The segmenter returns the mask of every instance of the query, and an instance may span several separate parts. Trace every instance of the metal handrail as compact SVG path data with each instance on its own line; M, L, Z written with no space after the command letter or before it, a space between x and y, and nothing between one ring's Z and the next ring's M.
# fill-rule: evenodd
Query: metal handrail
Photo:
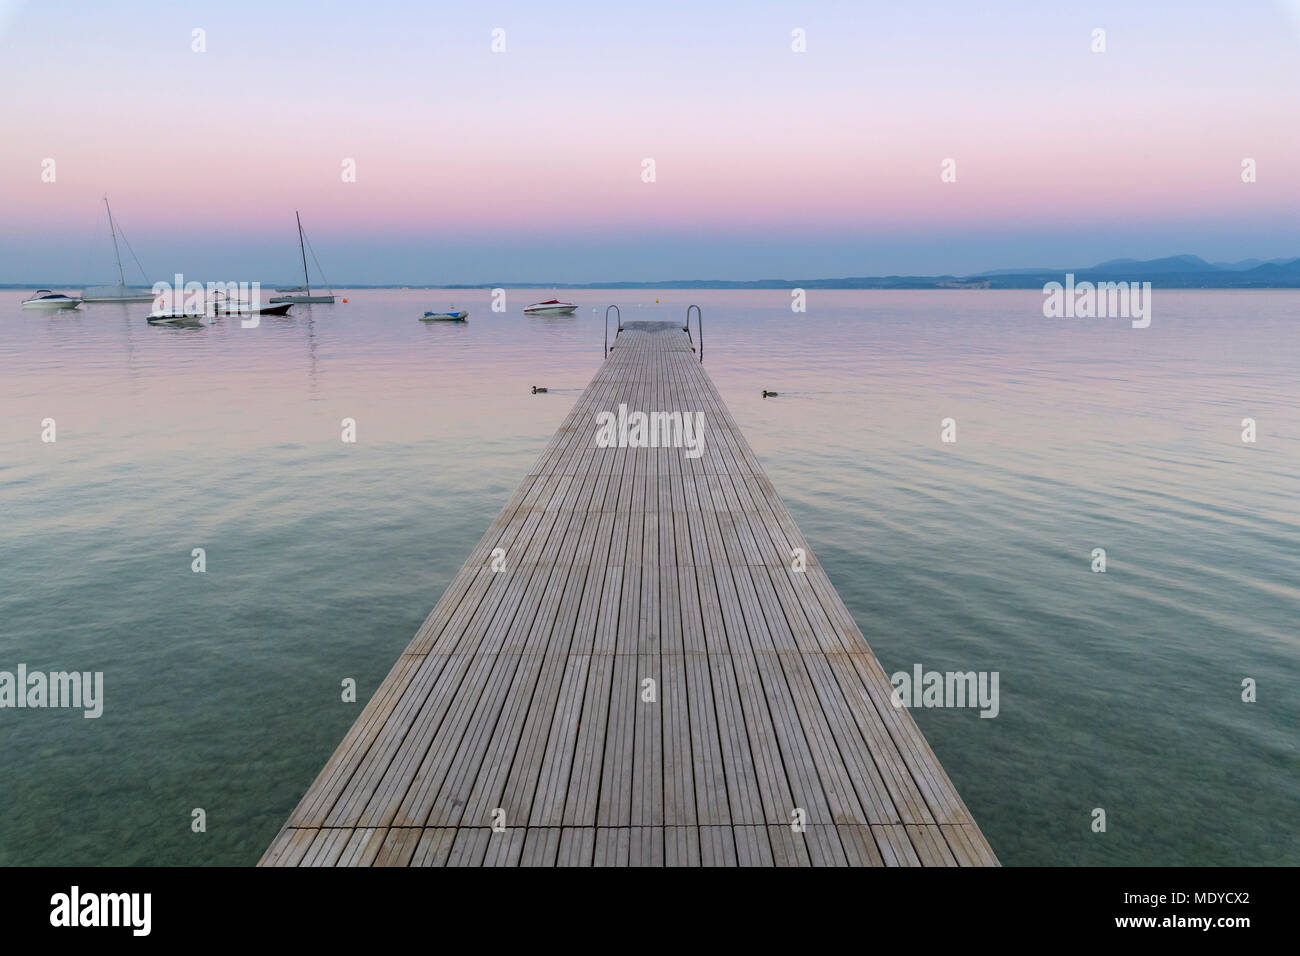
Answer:
M617 305L611 305L607 307L605 315L605 349L604 353L606 358L610 349L608 334L608 324L609 312L612 308L618 318L618 324L615 336L622 331L621 317L621 313Z
M690 327L689 322L692 309L695 310L697 321L697 328L699 336L699 356L701 364L703 360L702 311L698 305L693 304L688 306L685 326L683 327L690 338Z

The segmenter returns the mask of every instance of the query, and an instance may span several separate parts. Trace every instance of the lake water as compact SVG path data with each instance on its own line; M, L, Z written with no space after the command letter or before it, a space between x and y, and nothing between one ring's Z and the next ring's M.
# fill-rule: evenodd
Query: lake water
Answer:
M526 319L519 310L552 291L509 291L507 314L491 313L488 292L352 291L336 306L302 306L247 330L233 317L195 330L148 327L148 305L88 305L69 315L22 312L14 289L0 306L0 669L103 671L104 714L95 721L68 710L0 710L0 864L253 864L602 361L603 306L618 302L625 319L681 319L689 301L703 305L706 367L886 669L999 672L1000 715L982 720L974 709L912 711L1004 864L1300 864L1300 292L1169 292L1156 289L1150 329L1118 319L1044 319L1040 292L810 292L807 314L792 314L789 292L574 291L575 317ZM471 311L468 325L421 325L416 316L454 303ZM355 678L361 704L340 701L340 681ZM340 442L341 419L357 420L357 444ZM957 442L940 442L941 419L956 420ZM193 808L206 810L207 833L191 832ZM191 572L192 549L206 549L206 573ZM1090 831L1096 807L1107 811L1107 832ZM1091 572L1096 547L1106 549L1107 573ZM1244 417L1256 419L1257 441L1242 442ZM57 442L41 441L45 418L55 419ZM1256 681L1257 702L1242 702L1244 679Z

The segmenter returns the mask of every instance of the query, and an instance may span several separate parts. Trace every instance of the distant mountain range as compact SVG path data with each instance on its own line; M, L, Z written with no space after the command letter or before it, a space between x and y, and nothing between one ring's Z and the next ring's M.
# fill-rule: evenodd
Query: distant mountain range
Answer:
M1073 272L1078 282L1103 276L1107 281L1118 281L1117 277L1131 280L1148 281L1165 286L1231 288L1272 287L1294 287L1300 283L1300 258L1264 260L1248 259L1231 263L1221 262L1211 263L1195 255L1185 254L1150 260L1122 259L1109 260L1090 267L1067 269L1014 269L985 272L971 278L1015 279L1059 276L1067 272Z
M1299 259L1276 259L1272 260L1248 259L1233 263L1210 263L1196 255L1179 255L1153 260L1119 259L1109 260L1090 267L1062 270L1043 268L1026 268L993 270L978 274L982 276L993 276L1060 273L1071 271L1077 275L1081 273L1108 274L1141 271L1148 275L1173 273L1184 274L1212 273L1226 271L1240 272L1253 270L1262 265L1294 265Z
M1247 289L1300 288L1300 257L1267 260L1249 259L1231 263L1207 261L1191 254L1148 260L1112 259L1090 267L997 269L967 276L890 276L807 279L621 281L617 282L557 283L552 281L430 285L399 283L380 285L335 283L336 288L432 288L465 289L503 288L586 289L917 289L972 288L1017 289L1041 288L1046 282L1063 280L1065 273L1073 273L1076 281L1148 281L1158 288ZM4 283L0 288L38 288L32 284ZM48 282L44 287L76 289L82 286ZM263 283L263 288L275 288L275 283Z
M1195 255L1179 255L1152 260L1112 259L1090 267L1058 268L1028 268L993 270L971 275L850 277L830 279L674 280L655 282L551 283L496 283L497 287L603 289L629 288L670 289L783 289L796 288L845 289L1040 288L1049 281L1061 281L1066 273L1073 273L1076 281L1148 281L1161 288L1196 288L1219 289L1300 288L1300 257L1269 260L1248 259L1232 263L1211 263ZM478 285L451 288L483 288Z

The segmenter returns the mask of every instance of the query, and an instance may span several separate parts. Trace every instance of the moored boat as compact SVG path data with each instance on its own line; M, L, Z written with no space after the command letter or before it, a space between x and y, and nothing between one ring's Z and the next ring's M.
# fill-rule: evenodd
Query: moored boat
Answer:
M270 301L274 304L255 304L229 299L218 293L215 300L212 304L212 311L214 315L234 315L239 316L258 315L281 316L287 315L293 303Z
M230 298L221 292L215 292L210 299L206 299L201 306L195 304L180 308L157 308L147 317L150 324L195 324L210 316L283 316L288 314L293 303L262 304L260 300L252 303Z
M464 310L459 311L439 312L426 312L419 320L423 322L462 322L467 321L468 316L468 312Z
M524 309L524 315L571 315L576 311L577 305L555 299L532 304Z
M21 302L23 309L62 310L76 309L82 300L72 297L46 289L40 289L35 292L33 296Z
M88 303L105 303L110 302L133 303L153 302L154 297L151 290L128 287L124 284L110 286L87 287L82 294L82 301Z
M306 249L307 244L302 227L300 216L296 210L295 214L297 222L304 275L304 285L286 290L277 289L276 292L284 292L289 294L272 297L269 301L273 304L332 304L336 301L331 289L327 294L317 293L313 294L310 287L310 281L307 268ZM313 259L316 263L319 271L320 265L313 252ZM261 313L265 314L284 314L282 313Z
M150 289L127 287L125 280L117 239L120 234L134 258L134 253L124 235L114 222L108 200L105 195L104 200L107 212L115 258L119 273L119 283L111 286L96 286L83 289L81 300L88 303L116 302L127 303L151 302L155 296ZM144 272L137 258L136 265Z
M147 323L154 325L179 326L201 326L203 316L196 313L174 312L155 312L147 316Z
M303 295L297 294L293 295L283 295L270 298L269 302L275 304L281 303L298 304L332 304L336 301L334 295L317 294Z

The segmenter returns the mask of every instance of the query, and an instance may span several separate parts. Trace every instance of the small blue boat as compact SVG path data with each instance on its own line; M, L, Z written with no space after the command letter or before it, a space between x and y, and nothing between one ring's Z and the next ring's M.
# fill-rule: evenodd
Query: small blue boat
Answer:
M457 322L465 322L469 316L467 311L462 310L453 312L426 312L419 321L428 322L442 321Z

